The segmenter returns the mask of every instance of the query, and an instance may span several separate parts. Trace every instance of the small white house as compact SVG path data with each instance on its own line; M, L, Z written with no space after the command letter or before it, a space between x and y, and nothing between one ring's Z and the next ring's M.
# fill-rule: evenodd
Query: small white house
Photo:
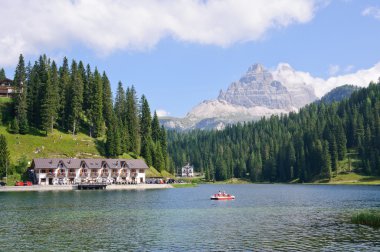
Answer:
M191 167L189 163L183 167L182 168L182 177L193 177L194 175L194 168L192 165Z

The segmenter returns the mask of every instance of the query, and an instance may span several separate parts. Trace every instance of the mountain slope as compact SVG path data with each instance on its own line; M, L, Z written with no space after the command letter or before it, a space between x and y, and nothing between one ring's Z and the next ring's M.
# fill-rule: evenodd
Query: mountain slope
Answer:
M359 87L352 85L345 85L335 88L323 96L318 102L323 102L321 103L329 104L333 102L337 102L350 97L352 93L360 89Z
M168 140L169 153L177 167L190 159L196 169L205 172L206 179L213 180L223 180L231 178L249 178L253 181L279 181L283 182L296 181L304 182L317 181L328 181L338 174L354 172L375 176L380 175L380 110L380 83L372 84L353 93L349 98L333 104L313 103L300 109L298 113L292 113L282 116L275 116L255 122L233 125L219 131L192 131L185 133L169 132Z

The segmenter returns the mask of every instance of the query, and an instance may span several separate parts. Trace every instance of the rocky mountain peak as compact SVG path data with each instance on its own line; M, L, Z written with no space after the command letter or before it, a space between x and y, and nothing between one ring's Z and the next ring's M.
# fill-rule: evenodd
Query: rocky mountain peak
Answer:
M292 105L291 98L289 93L285 86L282 85L281 82L274 80L272 74L259 64L253 64L248 70L240 79L239 81L231 83L227 90L225 92L221 91L219 94L218 100L222 101L226 101L231 104L242 106L249 108L250 107L261 106L273 109L280 109L291 110L293 106Z
M273 78L271 74L265 69L263 65L259 64L255 64L248 68L248 69L245 75L241 77L242 78L238 81L245 84L250 84L253 82L269 82L273 81Z

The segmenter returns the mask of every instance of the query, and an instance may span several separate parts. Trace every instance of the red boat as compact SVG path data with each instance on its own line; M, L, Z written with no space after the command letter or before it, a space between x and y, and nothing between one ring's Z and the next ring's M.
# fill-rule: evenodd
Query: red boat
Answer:
M236 197L230 194L226 194L225 192L220 192L219 190L219 193L211 195L210 199L213 200L234 200L235 198Z

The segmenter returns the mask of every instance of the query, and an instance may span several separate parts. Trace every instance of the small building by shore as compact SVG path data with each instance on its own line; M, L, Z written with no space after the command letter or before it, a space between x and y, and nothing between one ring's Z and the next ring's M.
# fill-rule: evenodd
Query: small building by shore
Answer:
M194 175L194 167L192 166L189 163L183 167L182 168L182 172L181 176L184 177L193 177Z
M88 183L106 183L111 184L115 183L130 184L134 184L145 183L145 174L147 169L149 169L144 160L140 159L77 159L41 158L37 158L32 161L31 168L36 176L36 182L40 185L54 185Z

